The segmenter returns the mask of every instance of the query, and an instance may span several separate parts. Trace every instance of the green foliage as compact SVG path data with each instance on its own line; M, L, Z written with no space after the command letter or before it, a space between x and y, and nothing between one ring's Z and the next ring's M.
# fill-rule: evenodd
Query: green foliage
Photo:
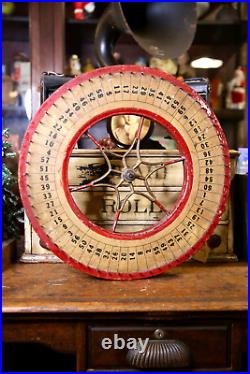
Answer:
M2 158L3 162L2 167L2 225L3 239L8 239L14 237L18 237L20 233L20 223L23 223L23 210L20 206L19 202L19 198L13 191L17 185L17 179L12 173L9 169L6 164L6 160L12 158L16 156L15 152L12 152L11 149L12 145L8 142L9 132L7 128L2 131Z

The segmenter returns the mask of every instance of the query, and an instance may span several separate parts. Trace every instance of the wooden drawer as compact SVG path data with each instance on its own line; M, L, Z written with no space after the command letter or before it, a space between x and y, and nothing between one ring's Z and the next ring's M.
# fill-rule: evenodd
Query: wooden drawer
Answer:
M106 370L127 369L132 369L129 365L126 358L128 349L114 349L113 343L111 348L107 350L103 349L101 344L103 338L109 338L114 342L114 334L116 334L121 338L125 339L132 338L147 338L154 339L154 331L159 328L165 331L166 335L166 339L170 339L179 340L186 344L191 353L191 361L190 365L187 369L201 370L208 369L220 369L231 367L230 358L230 338L231 328L226 325L218 325L178 326L170 327L163 324L159 325L147 326L115 326L111 327L91 326L88 331L88 368L96 370L102 369Z

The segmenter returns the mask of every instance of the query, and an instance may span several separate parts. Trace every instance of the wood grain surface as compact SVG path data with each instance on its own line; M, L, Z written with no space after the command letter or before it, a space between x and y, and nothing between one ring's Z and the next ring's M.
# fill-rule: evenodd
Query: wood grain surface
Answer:
M3 294L3 314L24 313L76 313L101 312L105 313L120 312L160 312L164 313L179 312L193 312L247 311L247 264L237 263L239 264L194 264L184 264L152 279L119 282L96 279L71 268L64 264L16 264L3 272L2 286Z

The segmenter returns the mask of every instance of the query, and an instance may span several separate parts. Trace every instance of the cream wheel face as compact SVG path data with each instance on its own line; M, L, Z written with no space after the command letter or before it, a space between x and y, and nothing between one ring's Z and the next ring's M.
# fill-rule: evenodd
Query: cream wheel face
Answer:
M79 269L96 276L111 279L136 279L155 275L185 260L204 243L215 227L224 208L229 188L229 155L224 135L216 118L203 100L187 86L170 76L153 69L130 66L116 66L96 70L73 79L59 89L43 104L30 124L25 137L20 157L19 170L19 182L22 200L28 216L34 228L46 246L63 260ZM133 130L133 142L123 151L112 150L101 143L94 131L96 124L119 115L133 115L139 118L137 128ZM102 158L102 169L99 176L78 184L71 181L70 164L75 145L80 138L86 138L96 150L82 149L83 155L97 154L96 158ZM142 148L141 133L144 120L156 123L175 140L178 151L174 158L170 156L161 158L155 150ZM127 207L136 196L142 197L149 206L161 213L157 220L142 230L136 222L131 230L122 230L122 217L126 217ZM169 174L175 167L179 168L182 182L175 201L171 204L158 198L164 196L160 185L152 188L151 181L156 173ZM105 226L92 219L93 211L99 209L97 199L102 193L114 194L113 214L107 216ZM91 208L86 208L83 196L87 196L86 191L91 195L90 191L95 191L88 203Z

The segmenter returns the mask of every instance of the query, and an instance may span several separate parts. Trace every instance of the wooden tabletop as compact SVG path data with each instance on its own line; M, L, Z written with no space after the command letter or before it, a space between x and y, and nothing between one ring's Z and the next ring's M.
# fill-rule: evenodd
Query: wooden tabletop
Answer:
M93 278L74 269L65 264L15 264L3 272L2 286L3 290L3 313L41 313L104 312L174 312L197 311L247 311L247 265L242 263L234 264L192 264L188 263L178 267L156 277L144 280L128 281L110 281Z

